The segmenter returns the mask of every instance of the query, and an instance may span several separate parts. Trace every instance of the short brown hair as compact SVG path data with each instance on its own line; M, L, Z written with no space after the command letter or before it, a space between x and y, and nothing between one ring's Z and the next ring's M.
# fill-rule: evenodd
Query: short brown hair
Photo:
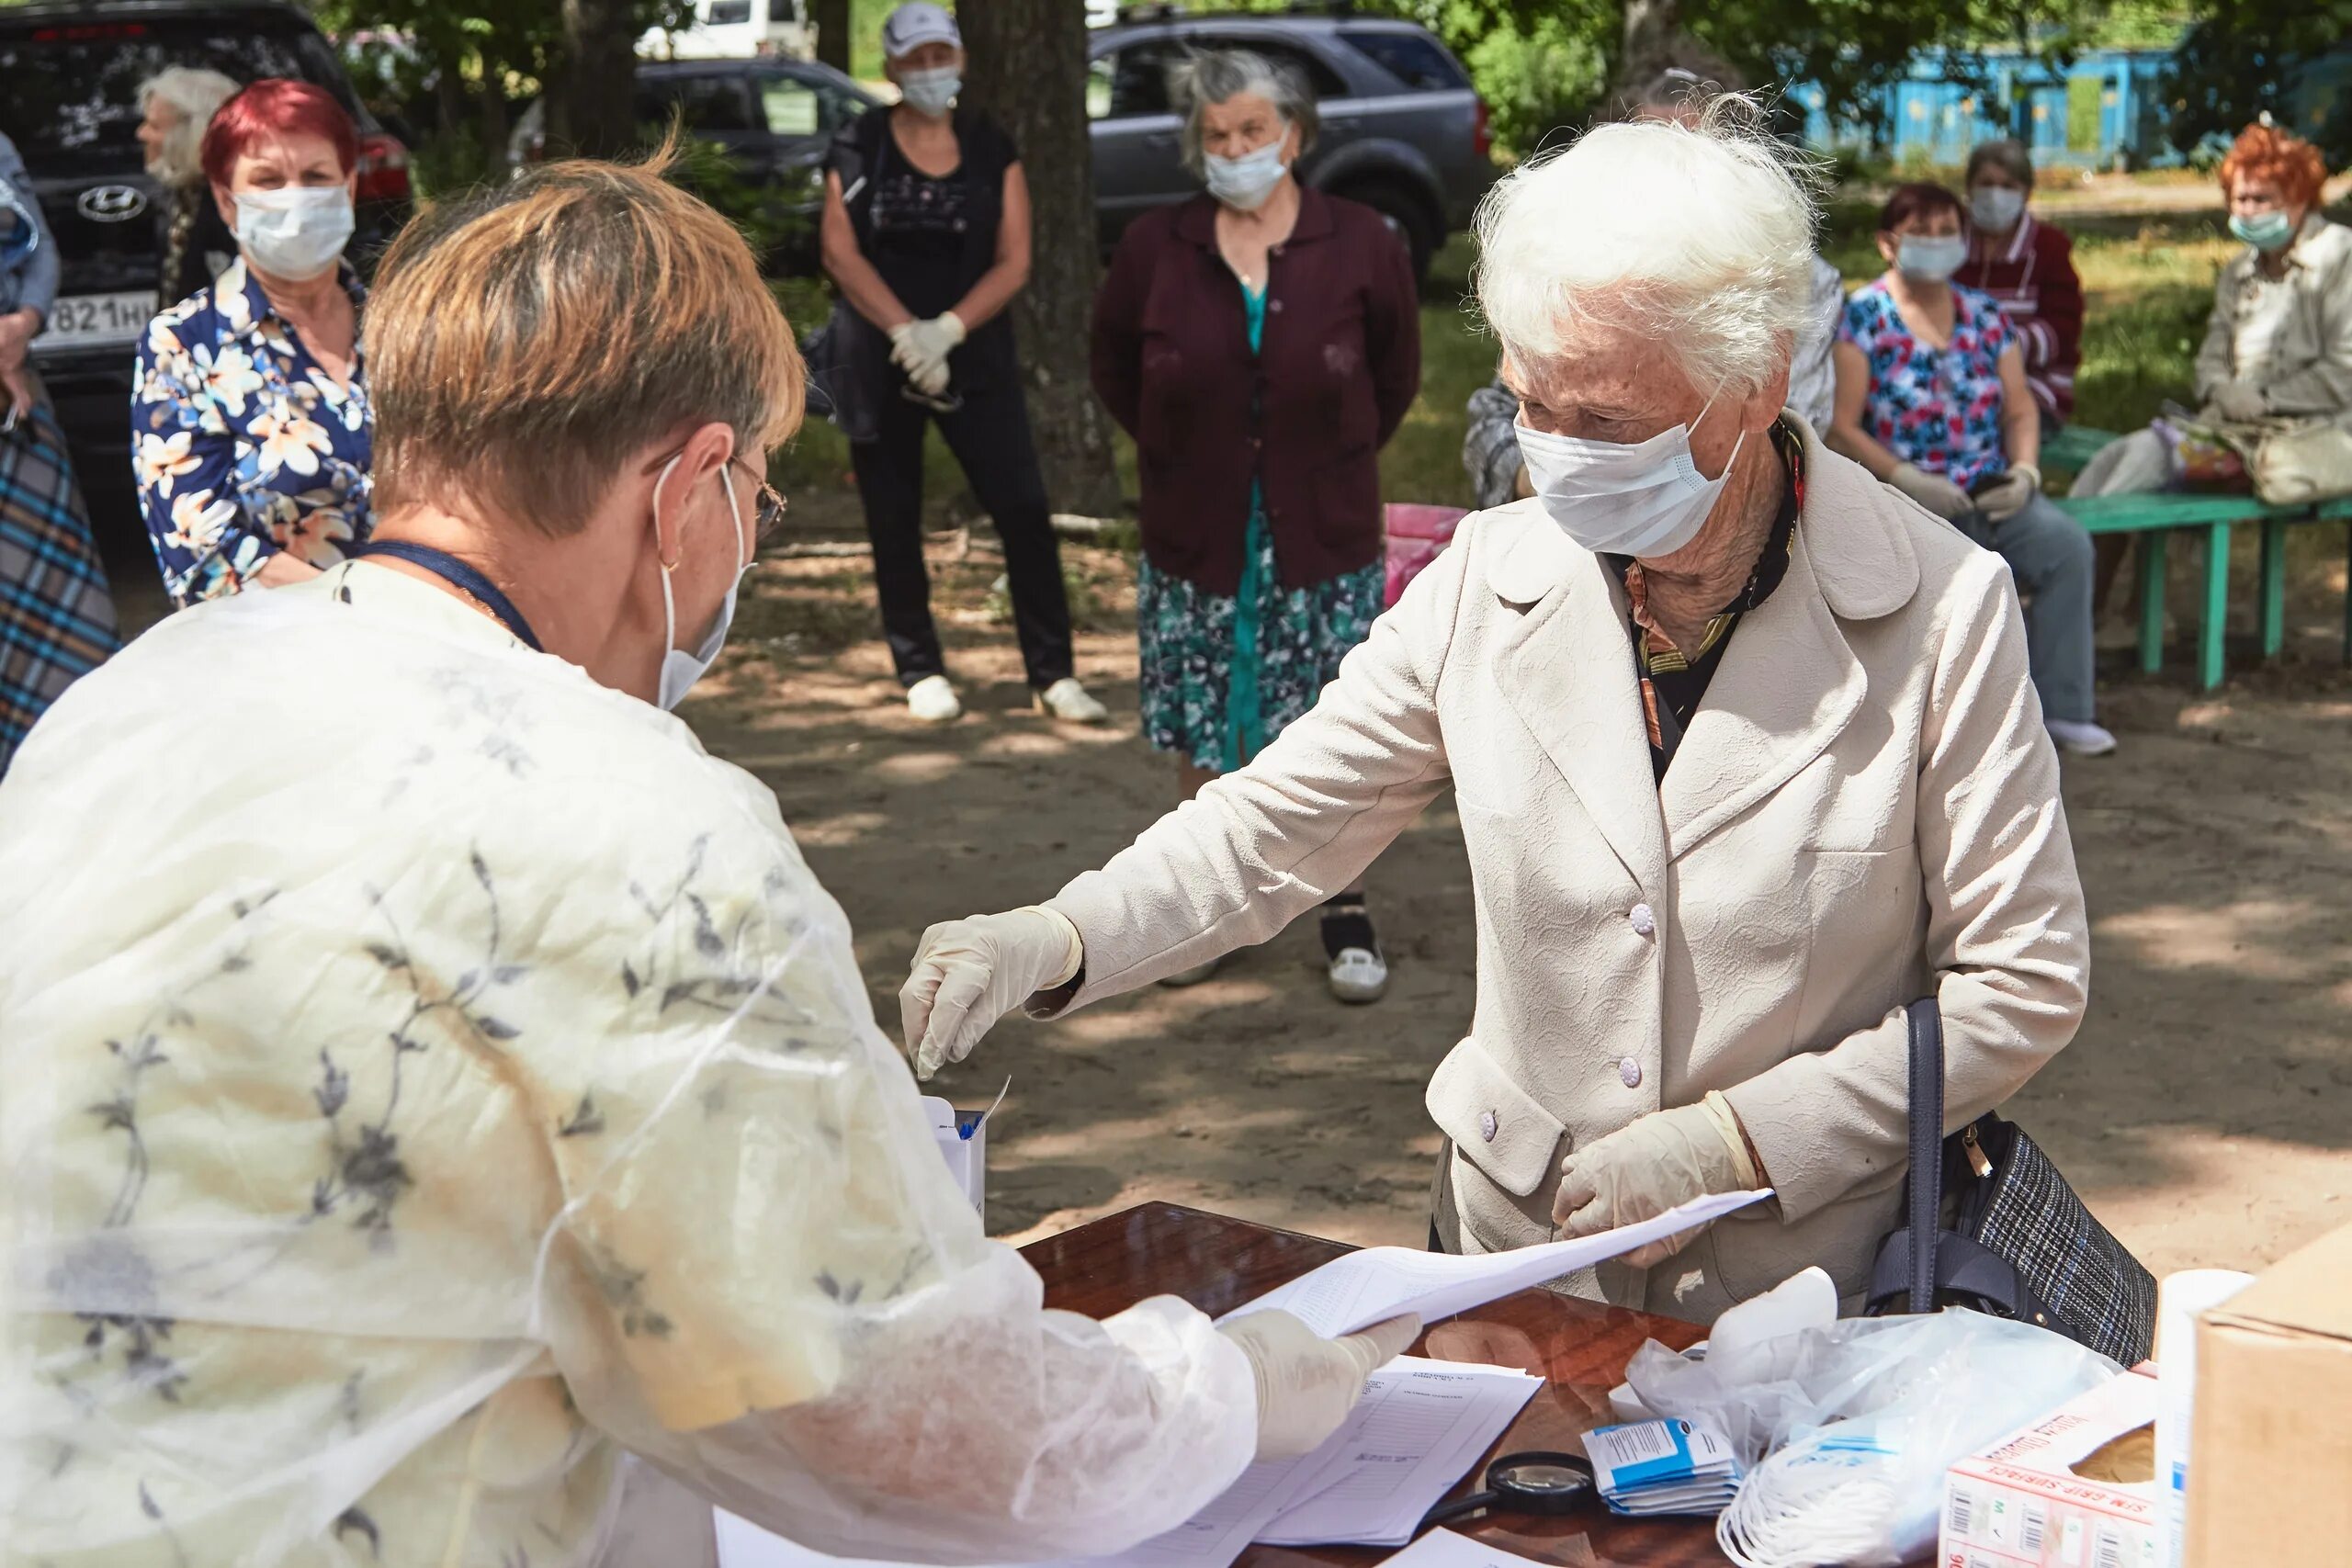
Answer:
M707 204L667 182L668 147L639 165L575 161L548 164L487 194L431 209L405 230L386 255L366 316L378 516L420 502L474 516L516 517L554 536L574 532L596 506L628 456L694 423L725 422L746 446L773 447L798 428L806 374L789 328L741 235Z
M1933 182L1913 182L1897 186L1890 195L1879 216L1878 228L1881 232L1893 233L1915 217L1923 217L1938 211L1949 210L1960 219L1963 231L1968 227L1967 211L1960 198L1947 187Z
M2235 185L2240 175L2252 175L2276 182L2286 203L2309 209L2318 206L2327 173L2321 152L2311 142L2267 122L2251 125L2238 137L2221 164L2220 178L2225 200L2233 197Z
M1963 184L1973 186L1979 174L1989 165L2007 174L2027 191L2036 186L2036 171L2030 153L2023 144L2012 139L2001 139L1980 143L1973 149L1966 162Z

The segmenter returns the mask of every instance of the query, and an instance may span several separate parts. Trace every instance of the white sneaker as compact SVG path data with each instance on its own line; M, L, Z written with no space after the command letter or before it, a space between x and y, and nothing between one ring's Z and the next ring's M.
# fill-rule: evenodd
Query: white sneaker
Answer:
M960 700L952 685L944 675L932 675L922 679L907 689L906 697L909 710L915 718L927 724L946 724L956 720L962 714Z
M1343 1003L1366 1004L1377 1001L1384 996L1388 981L1388 967L1379 952L1358 947L1344 948L1329 962L1328 981L1332 995Z
M1107 707L1091 694L1075 677L1063 677L1035 695L1036 706L1059 720L1069 723L1090 725L1102 724L1110 716Z
M2093 722L2048 719L2045 725L2058 749L2064 752L2087 757L2106 755L2117 750L2118 743L2112 733Z

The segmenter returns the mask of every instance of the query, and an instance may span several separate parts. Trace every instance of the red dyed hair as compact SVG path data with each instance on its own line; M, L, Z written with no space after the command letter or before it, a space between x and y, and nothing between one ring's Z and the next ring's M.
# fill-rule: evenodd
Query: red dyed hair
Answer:
M350 116L329 92L310 83L282 78L263 78L250 84L220 106L206 129L200 145L200 160L207 180L226 187L237 158L268 139L294 134L321 136L333 145L344 174L349 175L358 163L357 130Z
M2327 172L2320 152L2311 143L2270 124L2255 124L2242 132L2221 164L2220 176L2225 201L2233 196L2235 184L2240 175L2251 175L2276 182L2287 205L2317 208Z
M1893 191L1882 209L1878 224L1879 231L1892 233L1912 219L1941 210L1950 210L1959 218L1964 233L1969 226L1967 209L1957 196L1947 187L1933 182L1915 182L1903 185Z

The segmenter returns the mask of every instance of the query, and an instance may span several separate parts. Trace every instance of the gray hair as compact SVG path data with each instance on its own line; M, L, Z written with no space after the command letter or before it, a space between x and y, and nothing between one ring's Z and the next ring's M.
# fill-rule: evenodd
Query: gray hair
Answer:
M1751 99L1727 95L1707 103L1695 126L1657 120L1598 126L1562 152L1525 162L1498 183L1481 204L1476 224L1480 244L1474 286L1487 323L1515 363L1531 367L1559 356L1594 330L1623 332L1666 344L1694 388L1751 395L1787 366L1795 336L1810 323L1818 164L1761 130L1759 107Z
M172 65L141 82L135 98L143 112L152 101L162 101L182 118L164 141L153 171L158 178L173 186L192 186L201 182L200 143L205 131L217 110L240 90L240 84L221 73L209 69Z
M1265 98L1285 123L1300 130L1300 157L1314 144L1319 120L1313 94L1302 74L1292 66L1248 50L1194 51L1169 69L1170 102L1184 105L1185 118L1181 142L1183 165L1198 178L1204 173L1202 122L1204 108L1247 94Z
M2018 141L2004 139L1982 143L1973 149L1966 163L1963 186L1973 185L1980 172L1988 165L2007 173L2029 192L2036 185L2035 171L2029 151Z

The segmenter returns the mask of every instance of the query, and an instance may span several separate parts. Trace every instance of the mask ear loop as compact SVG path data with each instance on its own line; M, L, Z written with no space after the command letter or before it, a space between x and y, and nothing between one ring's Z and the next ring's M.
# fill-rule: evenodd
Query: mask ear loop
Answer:
M660 581L664 607L665 624L664 658L675 648L675 614L671 575L683 561L683 530L681 534L676 559L665 561L661 558L659 525L659 502L662 488L683 457L683 453L665 465L654 486L651 500L653 530L656 537L657 562L662 573Z

